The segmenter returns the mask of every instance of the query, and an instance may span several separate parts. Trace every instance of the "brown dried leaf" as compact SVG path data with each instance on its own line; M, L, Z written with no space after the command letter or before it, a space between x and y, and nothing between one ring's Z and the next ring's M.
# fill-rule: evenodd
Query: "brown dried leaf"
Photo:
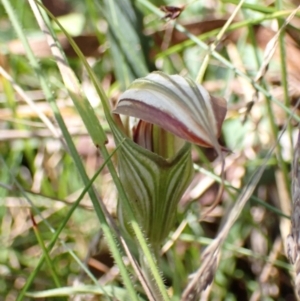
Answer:
M188 31L194 35L198 35L223 27L227 20L228 19L219 19L211 18L206 20L200 21L184 21L180 22L186 29ZM172 46L183 42L189 38L183 32L179 32L175 27L170 38L170 45ZM166 28L163 26L162 30L151 33L156 45L161 45L163 41L163 37L166 32ZM231 38L229 39L233 41L237 41L240 36L241 30L236 30L226 34L226 38Z
M99 56L100 53L98 52L99 44L97 37L94 35L80 35L73 38L75 42L82 52L84 56L88 57L93 56ZM42 58L48 57L52 55L48 44L44 36L37 38L30 38L29 41L30 46L37 57ZM67 57L77 57L77 55L67 39L64 35L58 35L58 40L65 53ZM25 55L25 50L20 40L14 40L9 42L7 46L9 51L14 54L21 55Z
M68 14L69 13L72 11L72 7L70 3L65 0L55 0L57 1L49 0L44 0L42 1L45 7L56 17Z

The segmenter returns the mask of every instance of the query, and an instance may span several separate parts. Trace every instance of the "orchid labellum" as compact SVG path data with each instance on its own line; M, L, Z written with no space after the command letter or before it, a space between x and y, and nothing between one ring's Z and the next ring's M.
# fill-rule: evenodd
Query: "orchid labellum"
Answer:
M177 205L192 178L193 170L191 155L191 142L206 147L212 147L220 149L218 142L222 124L226 114L226 103L224 99L211 96L203 87L190 79L177 75L167 75L161 72L153 72L144 78L136 79L120 97L113 113L134 117L139 119L133 130L132 139L127 138L120 148L118 155L118 165L120 178L138 222L152 245L159 246L170 231L175 221ZM122 225L129 233L127 217L121 202L119 203L118 212ZM117 143L121 140L123 134L119 132L113 132Z

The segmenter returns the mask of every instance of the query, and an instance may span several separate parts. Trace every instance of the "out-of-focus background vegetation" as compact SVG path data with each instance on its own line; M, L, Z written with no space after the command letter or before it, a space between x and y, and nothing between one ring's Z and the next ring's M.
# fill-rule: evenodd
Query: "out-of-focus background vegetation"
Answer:
M286 258L284 242L290 230L291 192L291 164L293 157L293 145L298 119L291 117L300 95L300 12L282 30L276 40L275 51L267 70L263 70L262 78L255 80L265 59L263 55L268 43L299 3L295 0L257 1L245 1L223 35L217 36L238 5L238 0L176 1L119 0L51 1L42 2L72 37L90 64L113 107L118 97L135 78L142 77L155 70L198 78L211 94L224 96L228 103L228 113L222 130L221 143L232 151L227 154L225 167L226 187L221 203L203 219L202 214L215 200L220 180L220 162L215 160L214 150L194 147L195 178L178 206L178 221L174 230L181 226L174 236L166 241L160 267L172 300L179 300L191 274L201 265L200 254L211 241L230 214L230 209L253 172L263 165L265 170L254 192L230 232L222 249L220 262L213 285L202 294L202 300L295 300L293 271ZM0 285L0 300L16 300L28 279L33 276L31 285L24 291L24 300L31 300L39 295L29 294L53 289L57 286L52 269L56 274L59 282L65 289L63 298L75 300L105 300L88 287L95 279L102 285L110 285L115 289L123 287L119 274L100 230L100 225L88 195L83 197L63 229L50 254L51 268L45 263L37 269L38 262L43 253L38 237L47 245L84 188L80 175L73 160L61 139L57 138L40 117L42 115L58 130L54 109L46 99L34 66L29 60L24 46L4 8L3 1L0 5ZM10 2L23 34L28 40L82 161L90 179L104 162L88 133L70 98L49 47L28 2L20 0ZM51 25L66 56L108 137L107 149L111 152L115 148L98 95L82 62L75 53L68 39L53 20ZM105 167L95 181L94 186L110 213L115 217L117 194L109 172ZM183 12L173 20L158 8L164 5L180 7ZM87 285L84 294L75 294L78 284ZM209 51L203 45L211 46L212 51L206 67L203 63ZM107 300L123 300L122 292L116 292L116 297ZM36 221L38 234L33 230L31 213ZM58 298L56 293L51 291L49 301ZM246 109L252 101L253 107L246 114ZM85 265L90 269L90 275L83 270ZM273 146L277 146L272 154L267 153ZM137 283L135 288L144 296Z

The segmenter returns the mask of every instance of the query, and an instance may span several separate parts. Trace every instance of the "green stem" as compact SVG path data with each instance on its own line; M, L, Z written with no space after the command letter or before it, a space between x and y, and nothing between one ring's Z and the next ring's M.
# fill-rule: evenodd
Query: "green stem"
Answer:
M273 212L279 216L286 218L290 220L290 216L289 216L285 214L277 208L267 203L263 200L253 195L250 198L250 200L264 207L270 211ZM206 169L195 164L194 165L194 169L199 172L215 180L216 182L221 183L221 177L220 177L216 175L212 172L207 170ZM237 188L233 186L228 182L224 180L225 189L226 187L228 192L231 196L231 194L230 190L233 190L239 194L241 193L241 189Z
M253 25L261 24L263 21L277 19L281 19L289 15L290 15L291 11L276 11L276 12L256 18L250 18L246 20L235 22L227 28L226 33L229 33L233 31ZM188 47L198 44L193 40L188 39L180 43L175 45L165 50L160 52L156 55L155 59L168 57L172 54L177 53ZM195 37L199 40L202 41L215 37L219 33L220 29L220 27L207 32ZM142 1L144 0L139 0Z
M278 137L279 132L276 123L274 115L271 101L273 99L268 95L266 95L266 106L268 114L268 117L273 137L273 141L276 141L276 137ZM286 164L283 159L282 154L282 148L280 143L277 143L276 148L276 158L283 174L286 189L290 194L289 183L289 179L288 172ZM256 39L253 31L252 28L249 31L249 33L252 45L256 46ZM257 61L257 65L260 67L261 63L257 49L259 48L255 47L254 46L255 56ZM268 90L268 88L266 83L263 78L262 81L262 85L264 89Z
M57 274L56 273L55 269L49 255L49 252L45 246L43 241L41 237L36 223L34 219L33 215L31 215L31 219L33 224L33 229L34 231L39 244L41 247L43 251L43 254L50 271L50 273L52 276L56 286L59 288L61 285Z
M278 8L273 6L269 6L254 4L247 2L242 5L242 8L244 8L252 10L256 12L258 12L266 14L270 14L274 13L278 11ZM231 3L237 5L239 2L239 0L222 0L223 3ZM286 11L288 16L292 11L291 9L290 11ZM299 11L296 15L296 16L300 17L300 13ZM282 20L284 20L283 17Z

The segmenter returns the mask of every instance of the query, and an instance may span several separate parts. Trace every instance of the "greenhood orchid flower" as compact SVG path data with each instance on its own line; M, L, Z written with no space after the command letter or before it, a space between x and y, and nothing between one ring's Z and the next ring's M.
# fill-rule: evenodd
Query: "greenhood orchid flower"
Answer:
M132 139L126 138L118 153L118 166L120 178L138 222L152 246L158 247L167 236L174 224L176 216L178 202L192 179L193 169L191 155L191 142L206 147L220 148L218 142L222 124L226 114L226 101L221 98L212 97L203 87L190 79L177 75L167 75L161 72L153 72L144 78L136 79L120 97L113 113L134 117L139 119L133 128L132 135L128 134ZM121 202L118 203L118 214L122 225L130 235L127 217ZM117 142L121 140L122 136L121 132L115 132L114 135Z

